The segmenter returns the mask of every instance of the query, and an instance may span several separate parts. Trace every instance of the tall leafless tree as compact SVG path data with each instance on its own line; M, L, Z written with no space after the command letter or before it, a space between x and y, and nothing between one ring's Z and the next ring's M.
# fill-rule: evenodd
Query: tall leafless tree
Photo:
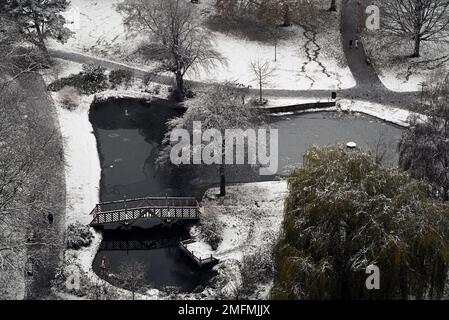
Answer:
M136 30L149 33L148 43L142 45L139 52L150 60L157 59L160 63L156 71L174 73L179 101L185 97L185 90L184 77L188 71L194 71L200 68L209 69L217 64L225 61L219 53L213 49L212 35L201 26L201 20L195 7L191 4L183 0L157 0L153 1L139 0L126 0L117 6L117 10L123 15L125 25L131 30Z
M383 28L387 33L400 38L407 38L414 42L414 51L412 57L419 57L421 53L421 45L423 41L439 41L443 40L449 36L449 0L383 0L381 3L383 7L383 16L382 20Z
M157 162L161 165L167 165L171 163L170 155L176 143L170 140L173 129L183 129L187 131L193 139L194 125L195 122L201 122L203 132L210 129L219 131L222 139L224 139L226 130L235 129L246 130L264 122L256 107L254 109L244 100L248 90L238 86L234 83L218 83L205 88L193 99L186 102L187 110L182 116L171 120L168 123L169 131L166 135L163 142L165 145L161 151ZM228 146L225 141L217 141L218 137L213 137L210 144L206 145L195 146L189 148L191 160L195 154L202 155L205 149L217 159L222 160L217 163L211 164L210 167L217 168L220 176L220 196L226 196L226 167L236 169L236 167L229 163L225 163L226 150L234 150L234 145ZM239 151L237 149L235 157Z
M263 99L263 87L269 84L273 76L274 76L275 68L270 65L269 61L263 61L259 59L250 62L250 67L254 77L253 81L256 82L259 88L259 102L262 106L264 100Z

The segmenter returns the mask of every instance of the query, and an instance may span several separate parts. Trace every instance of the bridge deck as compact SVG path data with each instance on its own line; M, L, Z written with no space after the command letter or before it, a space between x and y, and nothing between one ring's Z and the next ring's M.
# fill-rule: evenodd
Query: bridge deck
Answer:
M199 204L195 198L153 197L142 198L109 202L97 204L92 212L93 218L90 226L98 226L113 223L125 222L132 223L138 220L156 218L163 221L176 220L198 220L200 215Z
M189 246L190 245L195 243L195 241L191 239L189 239L180 242L180 247L183 252L200 268L208 266L213 265L219 262L219 260L215 258L212 254L210 256L204 257L200 254L190 249Z

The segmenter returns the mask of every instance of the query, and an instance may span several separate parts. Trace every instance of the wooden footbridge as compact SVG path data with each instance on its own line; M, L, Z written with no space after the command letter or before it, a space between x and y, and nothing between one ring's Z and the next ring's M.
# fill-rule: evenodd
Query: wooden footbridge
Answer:
M99 250L101 251L105 250L106 251L143 251L159 249L173 247L179 244L179 240L168 239L148 240L103 240L100 245Z
M129 226L140 220L149 219L158 219L165 223L170 223L179 220L198 220L200 216L199 204L195 198L165 197L149 197L109 202L97 204L91 213L93 219L89 226L96 227L114 223L122 223Z

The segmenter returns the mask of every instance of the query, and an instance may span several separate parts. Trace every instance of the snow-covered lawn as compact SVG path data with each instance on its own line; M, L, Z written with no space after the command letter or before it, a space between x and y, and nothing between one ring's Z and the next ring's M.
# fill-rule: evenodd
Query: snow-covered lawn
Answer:
M88 52L96 54L100 56L124 56L128 53L135 47L135 43L130 40L130 35L126 34L121 15L115 9L115 5L123 1L119 0L71 0L71 7L65 14L66 19L69 23L68 27L76 34L63 46L56 43L52 43L53 47L63 48L80 52Z
M242 184L227 187L227 196L223 198L216 198L219 189L211 189L206 192L202 203L204 226L194 226L191 230L191 234L195 240L195 253L205 257L212 255L220 260L220 264L214 268L218 271L221 285L218 291L227 298L232 298L236 291L240 289L242 279L241 270L244 258L268 252L267 259L271 259L271 249L279 235L283 218L283 207L287 192L287 181L275 181L269 182ZM219 226L217 231L222 239L217 249L213 251L209 244L203 228L208 228L207 224L212 223ZM268 279L263 283L257 284L258 290L255 294L257 298L267 298L272 285L272 279Z
M414 50L414 45L413 41L405 39L393 39L382 34L382 30L378 31L363 33L363 40L366 52L370 57L382 83L390 90L399 92L420 91L422 88L420 84L424 81L431 79L434 72L445 68L449 68L449 39L442 39L438 42L429 42L423 41L421 45L421 57L417 58L409 58ZM381 2L381 0L376 0L373 2Z
M71 75L80 73L82 70L82 64L65 60L59 59L53 59L53 64L52 68L42 70L41 73L43 77L45 82L48 84L59 79L70 76Z
M325 67L329 77L325 74L316 62L312 62L305 67L305 73L301 71L301 66L308 61L304 52L300 45L306 41L298 31L294 39L281 42L277 50L278 54L277 61L274 61L274 49L273 45L258 42L239 39L219 33L214 33L216 44L216 48L226 59L227 64L219 65L209 72L201 71L197 74L190 74L188 78L205 82L210 81L236 81L243 84L257 87L257 82L254 81L255 77L251 69L251 62L259 60L269 62L274 71L267 88L278 89L303 90L310 89L327 89L331 90L351 88L356 84L348 67L340 67L337 62L331 58L321 57L320 61Z
M211 215L215 215L217 219L223 226L222 235L223 239L217 250L212 253L219 260L234 259L241 261L244 255L248 255L256 253L267 246L273 245L273 241L279 234L283 217L283 206L287 191L287 185L286 181L275 181L273 182L267 182L244 184L227 187L227 196L222 199L215 199L214 195L218 194L218 189L212 189L207 191L202 204L205 216ZM201 234L199 233L194 236L201 241ZM210 255L211 252L205 252Z
M257 86L250 68L250 61L261 60L270 62L275 71L267 88L280 89L326 89L330 90L351 88L356 84L346 63L339 40L339 19L336 17L335 27L318 34L317 43L318 61L311 61L307 56L306 51L303 47L307 40L300 27L291 27L294 36L279 43L277 62L274 61L274 45L247 40L216 32L213 33L217 49L228 62L209 71L201 70L197 73L190 73L187 78L205 82L233 80L245 85ZM52 48L91 54L95 56L139 65L140 61L129 57L142 38L143 34L127 33L123 27L121 15L114 8L122 0L71 0L72 7L66 14L67 20L73 22L70 26L75 35L64 45L52 42Z

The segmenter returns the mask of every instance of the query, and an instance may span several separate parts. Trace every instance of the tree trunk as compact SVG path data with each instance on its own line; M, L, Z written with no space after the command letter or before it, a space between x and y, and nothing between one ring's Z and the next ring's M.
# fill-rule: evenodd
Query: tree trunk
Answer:
M260 105L263 105L263 97L262 84L262 80L260 80L259 87L259 92L260 98L259 96L260 100Z
M291 25L290 17L289 6L290 5L286 4L284 6L284 19L283 26L287 27Z
M274 44L275 54L275 62L277 62L277 39L276 39Z
M422 27L424 22L422 16L424 8L423 5L422 1L417 1L415 5L415 16L416 20L414 23L414 40L415 42L414 53L412 57L418 57L420 56L420 52L421 40L422 40L421 35Z
M225 169L224 165L223 163L220 167L220 197L224 197L226 194L226 186Z
M180 72L175 72L176 84L176 99L178 99L180 101L184 100L185 94L185 90L183 76Z
M35 23L35 27L37 34L37 38L38 36L37 42L34 42L38 45L37 46L42 52L43 53L46 60L48 63L50 60L50 55L46 46L45 41L44 35L43 35L39 26L36 21Z
M420 35L416 35L415 38L415 43L414 52L412 57L420 57L421 38L421 36Z
M329 10L329 11L333 12L337 11L336 0L331 0L331 6Z

